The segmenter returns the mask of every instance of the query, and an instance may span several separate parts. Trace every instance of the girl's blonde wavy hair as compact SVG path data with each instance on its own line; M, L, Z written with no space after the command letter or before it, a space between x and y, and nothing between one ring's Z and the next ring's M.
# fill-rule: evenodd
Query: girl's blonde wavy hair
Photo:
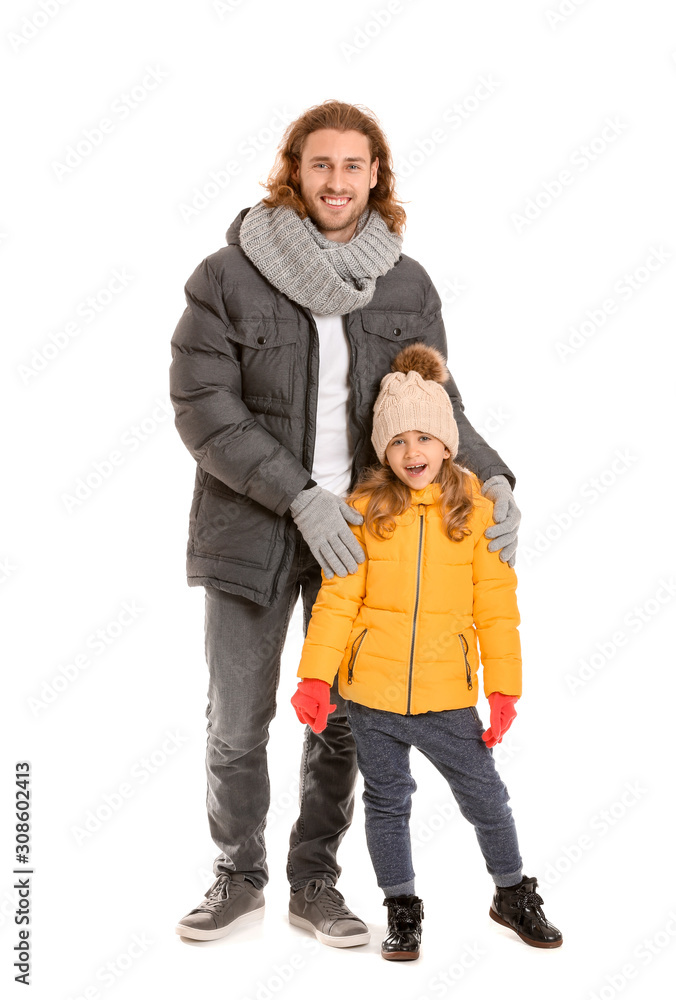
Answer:
M386 540L396 527L394 517L404 513L411 505L411 489L399 479L389 465L378 464L363 469L354 487L344 499L349 504L361 498L368 497L368 502L364 512L364 525L376 537ZM471 530L466 525L475 503L472 494L472 476L464 469L449 458L443 460L440 471L433 481L441 483L440 502L443 529L452 541L461 541L465 535L471 534Z
M392 167L392 155L387 141L375 115L366 106L349 104L335 100L328 100L310 108L295 121L289 124L283 135L272 170L266 182L260 182L270 193L260 201L268 207L289 206L303 219L309 215L300 195L300 188L292 176L293 167L300 165L303 148L308 135L320 129L335 129L341 132L355 130L365 135L369 142L371 164L377 156L379 160L377 182L370 192L368 205L378 211L394 235L401 235L406 224L406 213L395 193L395 178Z

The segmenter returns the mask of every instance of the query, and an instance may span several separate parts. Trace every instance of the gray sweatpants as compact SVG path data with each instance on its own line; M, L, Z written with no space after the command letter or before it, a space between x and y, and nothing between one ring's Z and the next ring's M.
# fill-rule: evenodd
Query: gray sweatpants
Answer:
M386 896L413 894L415 873L413 869L409 825L412 794L417 787L409 769L410 746L414 746L430 760L448 782L462 814L474 827L487 869L497 886L518 884L522 876L522 862L507 789L496 770L492 749L480 737L485 730L475 707L413 715L404 715L373 709L347 701L347 714L356 745L358 766L363 776L367 844L378 883Z

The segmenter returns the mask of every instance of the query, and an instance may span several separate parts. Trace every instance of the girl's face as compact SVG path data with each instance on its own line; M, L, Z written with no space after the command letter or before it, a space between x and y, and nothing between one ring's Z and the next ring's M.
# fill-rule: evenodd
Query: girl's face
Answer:
M451 453L438 438L421 431L406 431L392 438L385 451L385 463L389 464L399 479L413 489L422 489L436 478L441 468L443 460L449 458Z

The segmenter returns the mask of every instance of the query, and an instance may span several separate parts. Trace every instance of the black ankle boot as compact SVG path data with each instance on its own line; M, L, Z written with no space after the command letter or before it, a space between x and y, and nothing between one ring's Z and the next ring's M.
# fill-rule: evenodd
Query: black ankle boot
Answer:
M413 960L419 958L422 928L421 923L424 916L423 907L423 901L415 895L402 895L404 896L388 897L382 902L388 909L388 921L387 936L381 946L381 954L384 959L391 960Z
M541 907L543 899L536 891L537 881L535 877L523 876L519 884L511 888L497 887L489 911L490 917L497 922L514 930L523 941L532 946L546 948L559 947L562 943L562 932L548 921Z

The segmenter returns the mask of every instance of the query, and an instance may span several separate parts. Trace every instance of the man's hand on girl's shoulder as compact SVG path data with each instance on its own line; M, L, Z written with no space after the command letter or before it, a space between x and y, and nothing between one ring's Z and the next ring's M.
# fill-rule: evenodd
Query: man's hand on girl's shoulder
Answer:
M488 527L484 533L486 537L492 540L487 549L492 552L499 551L501 561L507 562L510 568L514 567L521 513L516 504L510 484L504 475L496 475L484 482L481 493L494 503L493 518L496 523Z
M331 579L335 574L344 577L357 571L358 565L365 560L366 554L348 524L361 525L364 516L339 497L318 485L300 492L290 505L289 512L327 578Z

